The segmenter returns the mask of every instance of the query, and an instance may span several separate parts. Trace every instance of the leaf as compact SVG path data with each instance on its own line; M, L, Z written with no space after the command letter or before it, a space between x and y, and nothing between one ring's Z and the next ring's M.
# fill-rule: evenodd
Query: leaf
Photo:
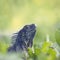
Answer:
M42 47L42 51L43 53L47 53L48 50L51 44L50 42L44 42Z
M39 55L41 51L40 48L36 48L34 49L35 51L35 55Z
M0 42L0 53L4 53L3 54L7 52L8 45L3 42Z
M50 48L49 49L47 53L49 54L48 59L49 60L50 59L51 60L55 60L56 58L56 51L54 49Z

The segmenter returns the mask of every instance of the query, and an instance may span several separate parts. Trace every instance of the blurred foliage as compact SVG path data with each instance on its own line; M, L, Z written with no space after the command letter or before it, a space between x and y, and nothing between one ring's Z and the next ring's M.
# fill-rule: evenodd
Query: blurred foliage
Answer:
M56 36L55 35L56 41L59 45L60 47L60 30L57 30L55 34Z
M4 53L2 54L6 53L8 46L8 45L2 42L0 42L0 53Z
M38 59L43 60L56 60L57 59L56 55L56 51L52 48L47 47L50 45L49 42L45 42L46 43L42 44L46 46L44 48L42 45L42 48L34 48L34 54L31 48L30 50L29 48L28 53L30 58L32 58L32 60L40 60ZM45 45L45 44L46 44L47 45ZM43 50L44 50L44 51L43 52Z
M9 39L10 41L10 38L8 37L3 35L3 36L0 37L0 53L6 54L4 53L6 53L10 43Z

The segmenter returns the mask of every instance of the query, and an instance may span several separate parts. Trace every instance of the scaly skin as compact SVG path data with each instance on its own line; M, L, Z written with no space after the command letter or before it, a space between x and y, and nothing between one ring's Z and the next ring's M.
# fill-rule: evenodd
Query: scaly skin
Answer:
M35 35L36 31L36 27L35 24L31 24L29 25L25 25L17 34L17 38L16 36L15 43L13 44L14 45L8 48L9 53L10 51L14 51L27 50L29 46L31 48L33 44L33 39Z

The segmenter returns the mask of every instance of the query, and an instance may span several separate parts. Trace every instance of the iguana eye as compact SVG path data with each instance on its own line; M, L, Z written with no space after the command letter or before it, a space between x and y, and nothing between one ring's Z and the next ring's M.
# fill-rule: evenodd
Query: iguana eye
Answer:
M27 24L25 27L24 25L24 29L28 29L29 27Z
M28 27L30 26L26 26L26 29L30 28Z

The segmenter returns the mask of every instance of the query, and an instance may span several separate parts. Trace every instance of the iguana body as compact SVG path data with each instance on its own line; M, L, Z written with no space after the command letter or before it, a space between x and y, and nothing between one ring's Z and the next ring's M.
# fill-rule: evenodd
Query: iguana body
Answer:
M17 34L17 38L16 36L15 42L12 46L8 48L8 51L16 51L23 50L27 50L28 47L32 47L33 43L33 39L35 35L36 31L36 26L33 24L29 25L25 25Z

